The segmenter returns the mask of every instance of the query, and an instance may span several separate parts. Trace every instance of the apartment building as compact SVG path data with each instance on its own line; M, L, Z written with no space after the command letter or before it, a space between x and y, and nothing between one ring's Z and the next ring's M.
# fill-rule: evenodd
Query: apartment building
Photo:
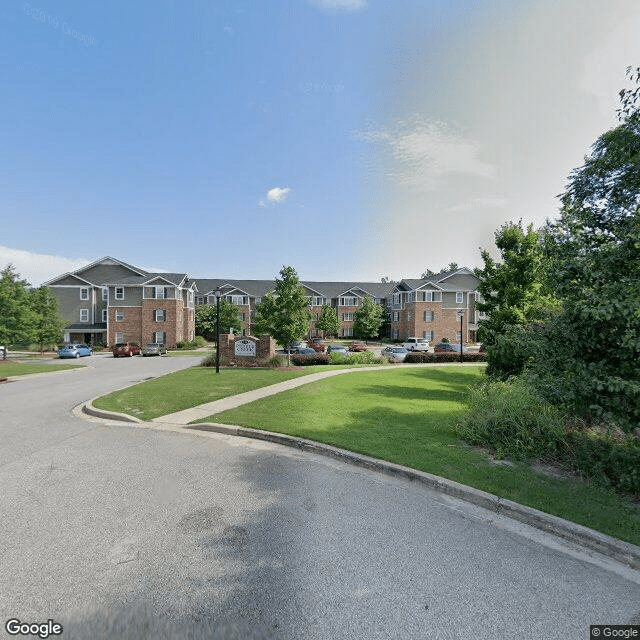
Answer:
M393 284L389 283L341 282L325 282L301 281L307 297L312 318L310 326L310 337L321 335L320 331L316 329L315 323L318 319L323 305L328 305L335 309L341 325L340 337L349 337L353 335L353 325L355 314L362 305L365 295L369 295L375 302L386 308ZM215 291L219 290L222 296L239 307L243 323L242 327L237 328L242 335L250 335L252 331L252 319L255 313L255 308L266 294L275 290L275 280L247 280L201 279L195 278L197 288L196 305L215 304Z
M243 326L234 328L237 334L252 335L252 321L257 306L268 293L275 290L275 280L249 280L189 278L186 273L152 273L112 258L105 257L79 270L65 274L46 283L60 301L60 312L69 322L65 331L65 341L111 346L121 341L163 342L171 348L180 341L193 339L195 332L195 310L198 305L215 304L216 291L239 308ZM351 338L356 313L367 295L386 309L392 339L404 339L411 336L424 337L436 343L444 338L458 342L460 338L460 313L462 313L462 335L464 343L475 342L479 315L475 307L478 280L470 269L461 268L422 279L404 279L399 282L332 282L302 281L312 316L309 333L311 338L322 334L315 325L325 304L335 309L340 323L340 337Z
M172 348L179 341L192 339L195 334L195 285L185 273L152 273L112 258L105 257L83 268L61 276L45 283L59 300L59 312L69 323L65 329L64 342L81 342L89 344L111 346L119 342L136 341L140 343L161 342Z
M460 342L462 317L462 343L476 342L477 338L478 321L481 317L475 306L478 297L477 288L479 280L470 269L461 268L454 271L444 272L422 279L404 279L394 285L388 308L390 314L391 338L402 339L412 336L425 338L437 343L446 338L453 342Z

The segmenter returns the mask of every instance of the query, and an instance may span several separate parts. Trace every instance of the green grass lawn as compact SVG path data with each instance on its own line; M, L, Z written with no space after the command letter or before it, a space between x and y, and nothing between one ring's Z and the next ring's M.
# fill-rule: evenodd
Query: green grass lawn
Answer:
M10 377L26 375L38 373L45 373L62 370L80 368L84 367L84 365L72 364L34 364L17 361L4 361L0 360L0 377Z
M114 392L95 400L92 404L98 408L128 414L143 420L150 420L159 416L179 411L216 400L312 373L312 367L299 371L281 371L269 369L222 369L219 374L215 374L215 368L197 366L141 383L123 390Z
M605 488L571 479L555 479L534 471L526 463L512 467L493 464L488 455L458 441L453 434L453 426L462 408L466 389L483 375L482 367L450 366L406 369L396 368L372 372L353 373L321 381L276 395L214 416L209 420L293 435L322 442L441 476L573 521L635 544L640 544L640 508Z

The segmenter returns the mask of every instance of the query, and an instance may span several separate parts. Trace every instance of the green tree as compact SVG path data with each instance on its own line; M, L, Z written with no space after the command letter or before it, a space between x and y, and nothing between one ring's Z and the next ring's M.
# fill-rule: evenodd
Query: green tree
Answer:
M372 339L378 337L383 318L385 314L383 307L375 303L367 293L364 297L362 305L355 314L353 329L354 337L366 339Z
M538 381L546 379L545 390L555 389L554 400L587 417L596 420L608 417L629 429L640 421L640 265L640 97L637 89L621 91L622 107L619 111L620 124L597 139L583 165L571 173L565 193L561 197L562 205L559 220L547 223L543 245L549 262L550 281L557 296L563 300L563 311L548 327L547 348L536 369ZM629 70L630 77L638 86L638 72Z
M519 223L507 222L495 234L495 243L501 253L501 262L495 262L486 249L481 252L484 268L475 270L475 274L480 280L477 289L482 299L476 303L477 310L488 315L479 322L478 337L486 349L489 375L503 379L520 373L531 355L524 349L530 342L521 340L520 330L544 319L550 309L558 305L545 289L546 275L539 233L530 224L525 231L520 220Z
M45 345L50 346L61 340L62 338L67 321L59 314L58 307L58 300L48 287L42 286L30 291L29 299L30 319L30 339L39 344L41 353L44 351Z
M254 317L254 326L257 332L273 336L277 342L286 346L291 342L302 339L308 332L311 319L311 314L308 308L309 303L302 285L294 268L285 265L279 272L281 278L275 280L275 291L266 295L256 309L256 313Z
M196 335L199 335L210 341L215 340L217 333L216 329L217 317L217 309L215 304L200 305L196 309ZM238 332L244 325L238 307L223 296L220 300L220 333L229 333L232 327Z
M339 334L341 326L335 309L326 304L324 304L321 309L319 318L316 322L316 329L323 331L326 335L335 336Z
M9 345L30 338L30 322L31 313L29 303L29 285L26 281L21 279L14 269L13 265L9 264L0 273L0 345L5 346L3 357L5 360Z

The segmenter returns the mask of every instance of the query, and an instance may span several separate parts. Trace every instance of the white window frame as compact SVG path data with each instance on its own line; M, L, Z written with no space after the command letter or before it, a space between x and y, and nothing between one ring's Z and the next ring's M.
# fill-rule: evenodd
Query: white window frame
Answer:
M357 297L353 296L342 296L344 297L340 297L340 306L350 307L354 307L358 306Z
M424 322L433 322L435 319L435 312L436 311L428 309L424 311L424 315L423 318Z
M353 328L349 327L350 328L343 328L343 337L352 337L353 335Z
M158 331L154 333L154 341L155 343L164 344L166 343L166 332Z
M166 310L164 309L155 309L154 312L154 321L157 322L166 322Z
M108 310L106 309L102 309L102 322L107 322L108 320Z
M115 297L114 295L115 300L124 300L125 298L124 287L115 287Z
M115 335L115 340L116 344L125 342L125 336L124 332L116 332Z
M464 301L464 292L457 291L455 295L456 295L456 304L462 304Z
M244 306L248 305L248 301L247 296L241 295L232 295L231 297L230 295L231 301L230 299L231 303L237 306Z
M102 299L103 301L107 301L108 299L108 287L102 287Z
M196 300L196 304L200 305L204 304L204 297L197 297Z
M455 342L460 343L461 337L461 333L459 330L455 332Z
M165 299L165 287L163 286L155 286L154 289L154 298L157 299Z
M424 339L428 339L430 341L434 340L434 331L423 331L423 337Z
M399 311L394 311L393 314L393 322L399 322L400 318L400 314Z
M343 321L353 321L354 319L354 313L352 312L342 313L343 317Z
M89 309L87 308L81 308L80 311L80 322L83 323L88 323L89 321Z
M315 296L313 302L314 302L314 306L322 306L324 303L324 299L323 297Z
M89 300L89 288L85 287L81 287L80 290L80 300L87 301Z
M124 321L125 316L124 311L123 309L116 309L115 312L115 320L116 322L120 322Z

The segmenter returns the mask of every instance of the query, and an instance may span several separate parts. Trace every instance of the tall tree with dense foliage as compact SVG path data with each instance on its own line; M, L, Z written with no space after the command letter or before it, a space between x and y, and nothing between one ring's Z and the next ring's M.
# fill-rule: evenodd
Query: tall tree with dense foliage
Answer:
M540 379L547 378L545 388L573 410L593 419L608 417L629 428L640 423L640 261L640 97L637 89L621 91L620 125L597 138L583 165L572 172L565 192L559 219L547 224L544 241L545 253L549 262L550 281L557 296L563 300L563 311L548 328L549 345L538 370ZM629 70L630 78L638 85L638 70Z
M315 324L316 329L323 331L325 335L336 336L339 334L341 326L340 322L338 318L336 309L326 304L323 304L321 309L319 317Z
M486 249L481 252L484 268L475 270L475 274L480 280L477 289L482 299L476 305L478 310L487 314L487 318L479 322L478 337L486 349L489 375L504 379L520 373L530 357L529 348L530 342L522 339L522 334L528 326L541 321L549 309L558 305L545 290L545 271L539 233L530 224L525 230L520 222L507 222L495 234L495 243L501 254L501 262L495 262Z
M29 321L30 339L38 344L42 353L45 347L53 345L62 339L64 331L67 321L59 314L58 307L58 300L48 287L42 286L31 291L29 295L29 303L30 317Z
M29 284L16 273L13 265L9 264L0 272L0 345L5 346L2 359L6 359L7 350L10 345L30 338L30 325Z
M369 295L365 295L361 306L355 314L353 328L354 338L373 339L378 337L384 315L384 310L382 306L375 303Z
M291 342L302 339L308 332L311 319L311 313L308 308L309 304L305 291L294 268L286 265L279 271L280 279L276 279L274 292L267 294L256 308L256 313L254 317L254 325L256 332L273 336L279 344L287 345Z
M196 307L196 335L199 335L210 341L215 340L217 333L216 327L217 323L217 309L215 304L207 304ZM243 324L239 308L225 297L220 298L220 333L230 333L231 328L237 331L241 331Z

